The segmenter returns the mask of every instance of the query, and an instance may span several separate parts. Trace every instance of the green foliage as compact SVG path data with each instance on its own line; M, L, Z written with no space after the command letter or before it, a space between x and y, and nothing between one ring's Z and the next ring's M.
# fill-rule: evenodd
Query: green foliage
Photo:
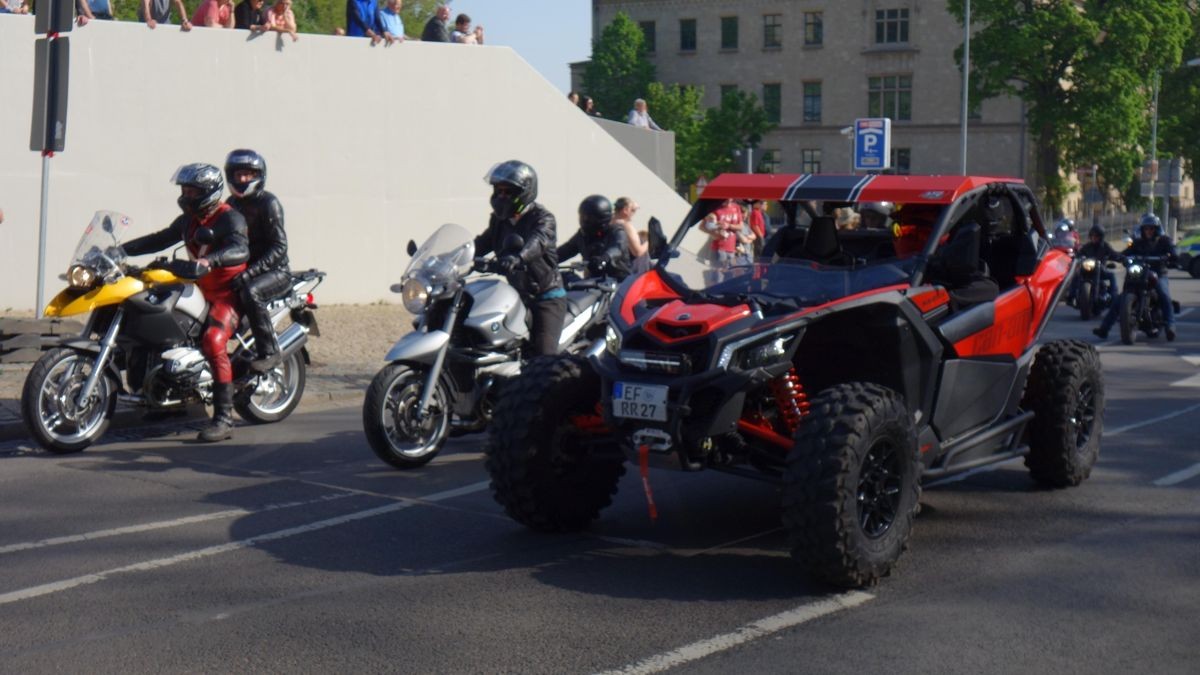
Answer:
M1068 192L1061 167L1099 165L1102 186L1113 186L1127 194L1134 183L1148 134L1151 79L1155 70L1174 67L1179 62L1181 50L1192 34L1188 0L972 0L973 22L980 27L972 39L972 100L1007 94L1024 100L1037 152L1035 178L1049 207L1060 205ZM948 10L962 20L963 0L947 0Z
M675 133L676 163L676 183L681 186L690 186L703 171L698 150L702 142L704 113L701 103L704 89L691 86L665 85L655 81L648 86L645 98L652 117L661 127Z
M595 100L595 109L610 119L622 120L636 98L645 98L649 87L655 78L655 68L645 57L645 40L641 28L624 13L618 13L611 24L604 28L599 39L594 42L591 59L585 69L582 80L583 90Z
M1200 67L1181 67L1163 74L1160 96L1160 109L1159 148L1160 154L1173 154L1184 158L1188 169L1188 175L1195 176L1200 158ZM1200 12L1193 11L1191 17L1193 38L1185 47L1182 60L1186 62L1200 57L1200 41L1195 38L1200 35Z
M698 165L710 177L725 172L745 170L735 162L734 151L749 147L757 147L765 134L776 126L768 121L766 112L755 95L741 90L729 90L723 96L719 107L711 108L706 112L701 130L702 137L697 149L700 156Z

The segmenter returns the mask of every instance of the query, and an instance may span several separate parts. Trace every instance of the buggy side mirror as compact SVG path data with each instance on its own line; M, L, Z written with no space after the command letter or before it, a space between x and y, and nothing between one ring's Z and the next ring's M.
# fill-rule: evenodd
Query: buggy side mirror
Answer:
M407 254L411 257L417 252L418 248L414 240L410 239L407 244L406 249Z

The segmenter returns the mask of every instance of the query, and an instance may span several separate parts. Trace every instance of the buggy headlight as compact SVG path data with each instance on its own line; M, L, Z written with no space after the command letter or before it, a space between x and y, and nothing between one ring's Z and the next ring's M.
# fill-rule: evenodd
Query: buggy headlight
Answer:
M619 354L622 342L620 333L610 324L606 326L605 337L605 350L611 355L616 356Z
M98 282L98 277L95 270L89 266L76 264L71 266L68 271L67 276L68 283L71 288L79 290L86 290L91 288Z
M796 334L778 335L764 341L752 342L748 344L744 342L730 344L722 349L717 364L717 368L727 368L731 365L737 370L749 370L770 365L779 361L781 357L786 355Z
M401 289L402 301L406 310L413 314L420 314L424 312L428 303L432 290L421 278L410 278L404 282Z
M1096 261L1093 259L1085 259L1082 264L1082 269L1086 272L1091 272L1095 270L1096 265Z

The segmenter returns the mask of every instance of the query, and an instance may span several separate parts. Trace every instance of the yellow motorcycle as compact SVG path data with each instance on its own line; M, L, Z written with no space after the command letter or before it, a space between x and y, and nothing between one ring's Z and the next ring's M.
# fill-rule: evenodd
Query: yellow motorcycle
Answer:
M66 275L68 286L44 308L47 317L64 317L91 313L79 337L65 339L36 362L25 380L21 399L22 417L29 432L41 446L56 454L82 451L103 436L119 400L155 411L175 410L194 402L211 403L213 376L199 345L210 305L193 282L204 271L191 260L159 258L144 268L129 264L120 242L130 227L130 218L115 212L98 211L87 226ZM309 334L318 335L311 292L323 281L325 273L313 270L294 274L291 293L268 306L276 327L289 315L292 322L277 336L283 361L275 370L257 375L247 367L255 355L252 336L244 321L230 344L235 383L234 407L242 418L253 423L277 422L287 417L299 403L305 386L308 355L305 346Z

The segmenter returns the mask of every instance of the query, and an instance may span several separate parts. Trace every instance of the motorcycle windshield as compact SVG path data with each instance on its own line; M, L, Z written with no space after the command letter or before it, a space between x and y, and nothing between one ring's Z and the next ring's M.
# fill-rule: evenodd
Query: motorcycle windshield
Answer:
M889 286L908 283L912 271L913 259L891 258L852 267L825 266L809 260L781 258L773 261L760 260L754 263L742 255L718 256L707 253L693 254L685 250L676 250L662 268L673 282L694 292L697 300L723 304L740 304L753 300L769 311L788 311L820 305L853 295Z
M131 220L125 215L112 211L101 210L96 212L79 241L72 259L72 264L83 265L95 269L98 274L102 276L118 268L126 256L121 244L131 225Z
M405 271L402 279L406 280L419 275L430 285L446 285L471 272L474 259L474 235L464 228L454 224L445 224L432 234L416 252Z

